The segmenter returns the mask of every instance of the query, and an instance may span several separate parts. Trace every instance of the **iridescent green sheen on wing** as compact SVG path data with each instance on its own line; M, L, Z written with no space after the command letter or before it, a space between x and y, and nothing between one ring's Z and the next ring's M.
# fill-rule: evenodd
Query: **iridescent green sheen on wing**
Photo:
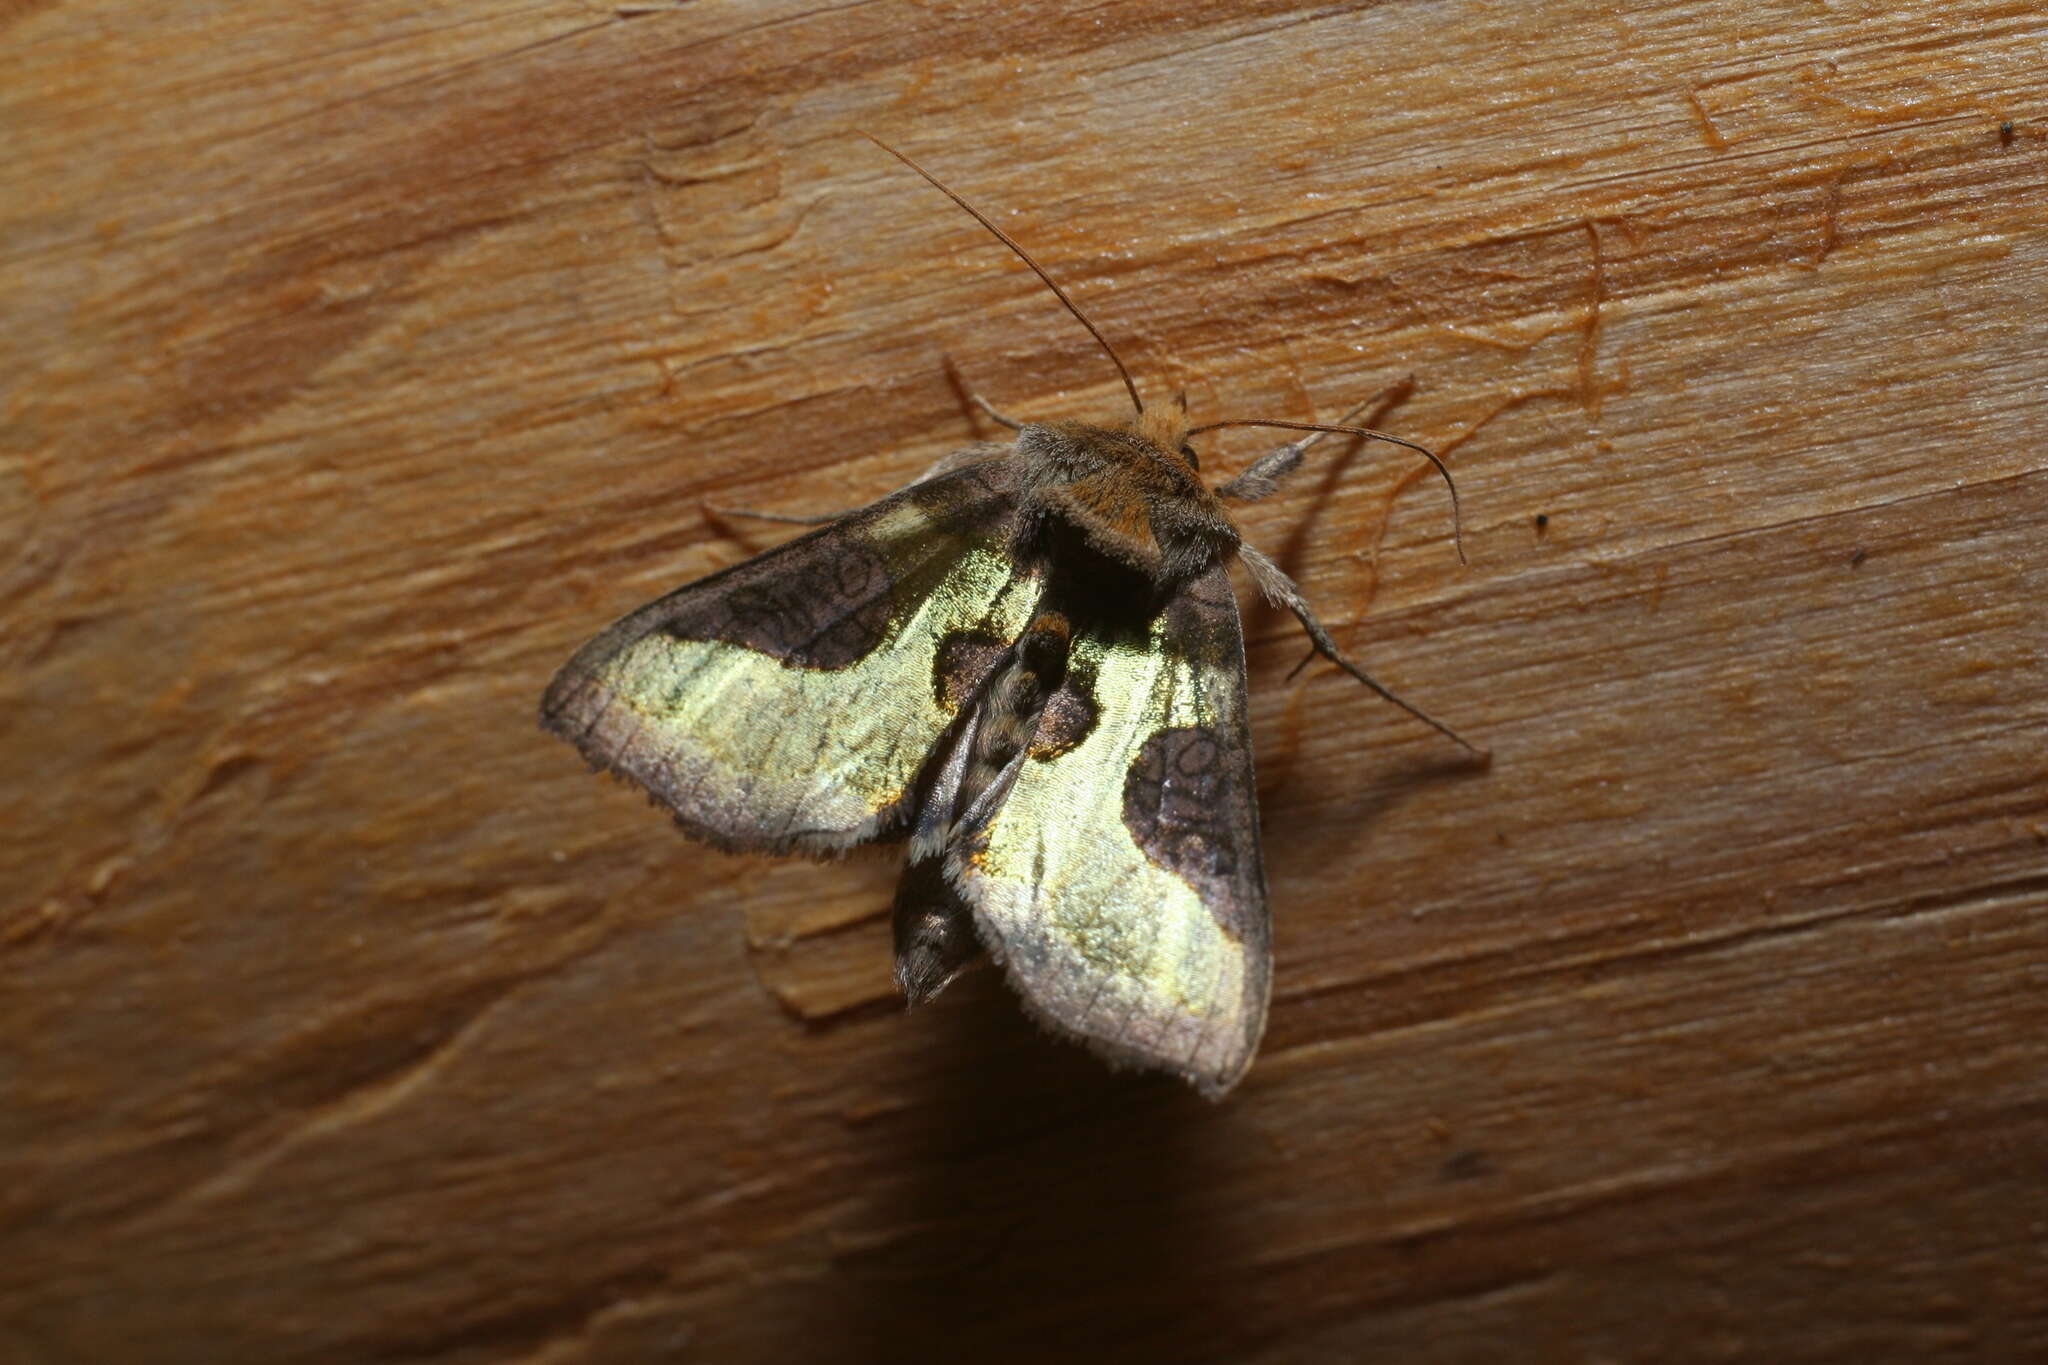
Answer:
M1099 721L1079 744L1048 759L1027 759L1001 807L951 854L950 870L975 912L984 939L1038 1017L1121 1061L1178 1072L1211 1094L1226 1090L1249 1064L1263 1028L1268 992L1268 931L1245 703L1242 645L1235 602L1222 569L1214 569L1173 600L1144 639L1122 643L1081 636L1073 644L1073 670L1089 674Z
M1007 637L1022 628L1037 589L1007 554L1014 520L1006 466L992 461L918 485L753 560L678 591L626 617L577 654L560 672L543 702L543 724L577 744L589 760L646 787L690 832L727 847L831 849L890 834L907 810L915 777L954 713L933 678L945 641L965 631Z

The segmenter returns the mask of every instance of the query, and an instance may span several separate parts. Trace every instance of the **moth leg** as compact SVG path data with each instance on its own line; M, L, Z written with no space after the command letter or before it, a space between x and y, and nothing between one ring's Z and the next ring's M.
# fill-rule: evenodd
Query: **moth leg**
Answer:
M1297 586L1272 560L1248 544L1239 546L1239 556L1264 596L1275 605L1285 607L1296 617L1312 642L1311 658L1318 654L1328 659L1375 693L1444 735L1484 762L1490 762L1490 752L1466 739L1448 726L1398 695L1372 677L1340 651L1306 602Z
M977 392L970 390L967 394L968 399L994 422L1013 431L1021 431L1025 424L1010 418L998 410Z
M998 410L969 385L959 366L950 353L942 353L942 361L950 383L957 395L965 399L998 424L1012 431L1020 431L1025 424L1010 418Z
M1264 498L1276 491L1280 481L1299 467L1306 447L1314 438L1285 444L1261 457L1230 481L1215 488L1214 492L1220 498L1243 502L1253 502Z
M706 507L706 511L715 517L737 517L761 521L786 524L811 526L824 525L844 518L849 512L840 512L806 515L775 513L735 507Z

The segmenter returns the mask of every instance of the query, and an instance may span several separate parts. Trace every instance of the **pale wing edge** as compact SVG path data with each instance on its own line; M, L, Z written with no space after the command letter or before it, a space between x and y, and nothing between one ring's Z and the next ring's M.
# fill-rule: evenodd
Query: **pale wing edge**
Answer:
M733 566L678 588L624 616L586 643L559 669L541 697L540 727L572 744L590 767L636 786L691 836L729 851L797 852L826 857L857 844L888 836L915 806L914 786L892 802L870 809L863 819L826 828L783 828L772 832L750 825L738 805L705 812L676 796L675 766L691 759L639 742L638 727L625 724L626 707L605 679L608 667L621 655L686 610L720 592L741 572L761 573L761 562L788 553L799 555L831 537L867 531L907 504L919 507L932 519L931 540L940 545L961 537L961 527L1007 526L1016 513L1009 488L1014 469L1000 455L945 469L816 530ZM916 565L928 570L936 553ZM933 574L934 586L947 575Z

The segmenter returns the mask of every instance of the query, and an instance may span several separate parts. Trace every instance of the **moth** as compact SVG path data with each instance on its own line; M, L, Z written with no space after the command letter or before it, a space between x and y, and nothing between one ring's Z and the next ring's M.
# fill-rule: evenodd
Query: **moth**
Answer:
M1281 568L1243 541L1223 504L1264 498L1302 461L1305 442L1279 447L1218 488L1203 484L1191 438L1225 427L1259 425L1382 436L1363 428L1246 419L1191 425L1184 398L1148 405L1114 350L1064 291L1006 232L907 157L883 146L1015 251L1094 337L1121 375L1135 414L1120 423L1012 422L1013 440L967 447L894 494L629 613L575 653L544 692L540 722L599 768L641 786L689 834L723 849L830 855L869 841L907 841L909 858L892 906L896 979L911 1006L930 1000L984 952L999 962L1032 1016L1119 1064L1174 1072L1213 1099L1231 1089L1252 1061L1268 1015L1270 947L1239 611L1225 567L1236 558L1266 597L1298 618L1317 654L1475 753L1481 751L1377 683L1340 651Z

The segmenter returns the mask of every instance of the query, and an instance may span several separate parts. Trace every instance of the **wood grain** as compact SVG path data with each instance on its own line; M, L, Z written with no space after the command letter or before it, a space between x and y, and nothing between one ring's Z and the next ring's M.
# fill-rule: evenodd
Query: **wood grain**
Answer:
M23 1362L1202 1360L2020 1360L2048 1356L2048 573L2048 403L2048 22L2033 3L1802 4L796 3L133 6L83 1L0 5L0 386L0 1032L0 1361ZM1471 568L1456 566L1441 489L1398 452L1318 448L1318 468L1244 519L1382 678L1496 751L1488 773L1327 668L1287 681L1300 641L1271 611L1248 614L1278 960L1271 1032L1249 1080L1221 1107L1037 1035L990 972L906 1016L888 986L888 855L823 865L730 858L696 847L533 725L552 667L615 614L780 536L711 509L832 510L870 501L977 431L964 388L1022 416L1115 416L1121 395L1089 339L978 229L856 134L892 140L994 211L1089 308L1154 394L1185 386L1197 416L1327 417L1412 374L1386 424L1444 450L1461 480ZM1208 469L1237 469L1259 443L1237 432L1205 451Z

